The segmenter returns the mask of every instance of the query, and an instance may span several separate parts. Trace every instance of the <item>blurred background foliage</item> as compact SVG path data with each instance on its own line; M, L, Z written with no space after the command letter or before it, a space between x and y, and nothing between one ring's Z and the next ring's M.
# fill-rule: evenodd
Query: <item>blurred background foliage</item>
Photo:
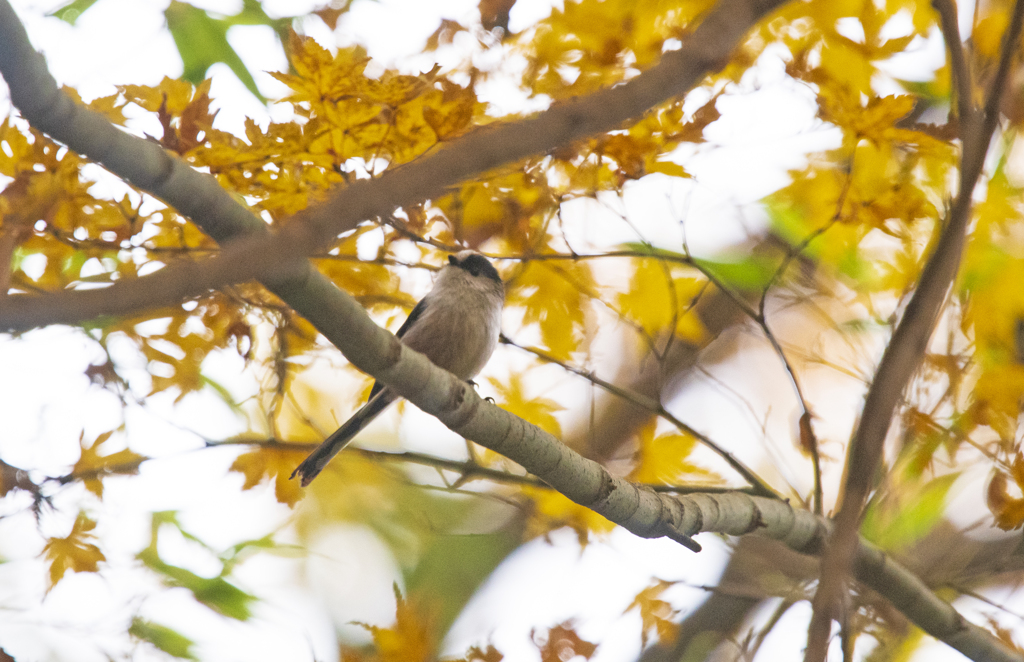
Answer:
M889 330L911 291L956 185L957 127L949 122L950 73L942 58L912 61L916 81L902 78L894 64L936 47L938 16L926 0L790 3L758 24L719 73L634 124L554 153L497 169L387 218L370 219L313 259L317 268L395 331L449 253L469 245L493 258L507 284L505 340L479 387L501 405L618 473L662 489L743 488L745 483L696 436L672 402L695 383L731 394L734 409L763 425L753 436L774 450L752 456L733 450L793 503L814 507L813 456L820 455L826 513L834 505L850 426ZM506 459L462 441L403 446L412 436L444 434L435 424L365 435L367 450L348 450L305 492L287 478L306 452L365 398L371 382L345 366L313 328L260 286L248 282L139 317L96 319L76 330L97 356L84 375L130 409L164 396L183 406L196 397L217 398L238 431L220 439L181 430L196 450L234 447L232 489L268 490L291 511L279 528L222 546L190 531L172 511L152 510L149 538L113 559L99 534L119 526L102 504L110 481L141 481L139 467L159 460L135 450L139 433L126 413L111 429L79 434L80 458L61 473L0 463L5 518L30 512L36 519L49 591L79 575L131 565L222 617L250 624L261 597L242 589L235 567L260 554L307 559L324 532L341 524L368 527L388 549L400 571L394 624L358 624L373 640L362 645L343 635L338 654L348 660L435 659L450 628L497 567L526 543L568 527L583 548L610 535L611 523L538 484ZM128 84L87 104L130 131L141 131L218 181L272 225L282 224L330 190L407 163L469 130L532 111L502 112L480 92L499 82L540 107L629 80L684 40L714 3L707 1L568 0L535 24L512 33L508 24L514 1L481 0L477 22L443 20L423 48L427 54L461 45L460 63L412 73L380 66L358 45L329 48L300 32L309 15L273 17L255 0L226 16L175 0L163 12L184 71L153 86ZM861 532L953 598L1020 581L1008 539L994 533L1024 525L1024 466L1018 424L1024 387L1024 256L1018 131L1024 118L1021 76L1015 76L982 184L963 266L943 321L906 402ZM129 187L113 188L94 167L10 114L0 126L0 256L10 262L4 288L25 293L91 287L143 276L174 260L201 260L219 247L173 210ZM670 200L672 187L694 179L686 156L722 137L714 128L757 118L744 103L774 66L813 110L811 128L836 138L825 148L802 151L802 162L754 205L758 213L703 251L691 251L689 233L715 235L713 221L689 218L684 204L662 227L622 205L630 190ZM805 599L815 575L808 561L763 540L731 545L721 585L699 609L680 610L663 597L675 584L655 576L624 610L642 620L635 653L647 659L700 659L725 639L752 657L789 608ZM243 133L219 129L206 71L221 62L261 101L267 101L226 34L238 25L270 27L290 66L270 74L287 88L285 120L246 121ZM856 595L851 626L880 659L903 659L923 638L876 596ZM160 623L131 602L121 618L123 640L183 659L203 659L186 625ZM970 65L980 91L993 71L1010 5L979 1L966 25ZM593 657L599 649L567 622L536 630L531 644L543 660ZM991 535L973 539L947 517L958 484L978 503L972 516ZM781 394L790 432L769 444L768 407L748 392ZM204 573L170 557L159 541L171 535L207 559ZM71 24L106 0L75 0L50 14ZM494 662L504 655L483 633L462 659ZM347 1L311 12L332 31L351 8ZM227 354L236 370L229 378L209 366ZM718 367L748 360L759 368L724 374ZM989 625L1014 644L1020 634L1000 627L998 610ZM750 620L762 604L775 610L770 618Z

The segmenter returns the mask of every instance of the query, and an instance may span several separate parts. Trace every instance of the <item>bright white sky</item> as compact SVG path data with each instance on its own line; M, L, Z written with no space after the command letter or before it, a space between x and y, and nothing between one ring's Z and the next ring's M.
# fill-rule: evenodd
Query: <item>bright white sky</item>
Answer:
M217 549L285 527L292 512L275 502L270 488L240 493L241 476L224 478L237 450L194 451L201 444L190 430L215 439L238 433L239 421L222 405L207 398L189 398L175 408L169 398L154 398L147 410L129 406L127 417L132 450L161 459L145 463L141 479L109 480L103 504L96 504L103 548L111 562L100 575L78 575L65 580L39 605L45 588L40 539L25 500L7 499L0 508L0 613L0 643L19 660L103 660L121 653L114 642L134 612L181 630L199 642L203 660L335 660L334 627L358 639L359 629L342 625L353 620L388 626L395 614L390 584L399 576L386 548L365 529L340 529L324 538L306 567L293 559L258 556L236 570L239 585L263 599L255 622L241 624L213 617L182 593L162 589L145 573L132 568L132 555L148 541L148 511L178 510L186 527ZM700 536L706 551L696 556L666 540L645 541L618 530L605 541L580 551L573 534L562 532L520 550L498 570L450 635L449 652L460 653L470 644L491 641L513 661L538 659L528 644L530 631L576 617L582 636L601 642L595 662L625 662L636 657L640 619L621 613L652 576L701 586L714 584L725 558L725 543L714 536ZM786 170L803 166L803 153L835 146L838 134L814 120L813 95L785 78L780 61L769 57L743 84L745 94L720 101L725 117L706 132L709 143L680 154L696 181L671 182L656 176L629 188L623 205L651 241L679 248L679 217L686 216L687 240L698 255L731 245L764 221L757 200L787 182ZM98 358L90 344L64 329L46 329L0 343L0 365L8 379L0 380L0 452L7 461L58 475L76 460L82 421L89 437L119 422L121 405L112 395L90 388L81 371ZM101 0L73 27L43 15L61 2L13 0L36 47L43 51L58 82L75 86L87 99L112 93L114 84L152 84L181 74L181 63L163 20L164 0ZM789 478L806 490L810 473L791 445L793 401L787 392L765 393L749 376L782 372L758 338L742 337L744 363L725 362L714 373L748 397L765 420L770 441L766 447L759 424L734 397L703 380L686 389L671 406L696 428L710 432L753 467L766 467L770 456L792 469ZM442 17L474 22L475 0L359 0L333 36L318 19L305 22L304 31L329 46L362 43L382 65L425 70L433 63L415 55ZM285 69L285 62L269 28L235 28L229 37L267 97L280 97L287 91L262 71ZM819 393L825 438L844 439L859 405L860 392L849 383L837 387L833 375L809 374L804 388ZM246 116L265 122L271 115L223 65L210 70L221 129L237 130ZM810 607L795 606L761 648L760 660L798 659ZM610 225L593 230L601 206L581 200L565 208L566 226L588 243L634 240ZM41 524L46 535L67 535L82 491L70 488L59 496ZM168 536L164 557L201 574L212 569L210 558L185 541ZM252 380L239 379L240 362L221 358L209 360L206 371L242 398L254 391ZM512 14L513 31L546 16L551 3L545 0L519 0ZM306 12L316 4L300 0L267 0L263 6L273 16ZM705 592L680 586L669 595L681 609L692 608ZM920 660L960 659L942 645L931 645L913 658ZM496 86L491 102L513 108L524 100ZM209 0L192 4L234 14L241 2ZM133 660L164 659L142 646ZM454 63L457 53L442 53L442 63ZM7 110L6 89L1 89L0 113ZM800 321L779 315L778 327ZM339 385L325 364L325 379ZM935 57L931 43L921 57ZM935 63L913 63L930 71Z

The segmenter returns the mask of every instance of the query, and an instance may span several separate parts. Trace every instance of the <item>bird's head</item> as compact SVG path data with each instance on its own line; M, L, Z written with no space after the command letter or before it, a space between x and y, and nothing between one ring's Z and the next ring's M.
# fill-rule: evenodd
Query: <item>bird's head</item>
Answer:
M462 270L474 277L487 278L499 284L503 283L497 271L487 258L473 250L465 250L453 255L449 255L448 259L449 265Z

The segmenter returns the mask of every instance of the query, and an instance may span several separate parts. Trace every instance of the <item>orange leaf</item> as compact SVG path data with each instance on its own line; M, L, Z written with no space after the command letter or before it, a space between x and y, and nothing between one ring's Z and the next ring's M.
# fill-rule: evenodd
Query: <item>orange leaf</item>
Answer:
M408 601L403 598L396 584L394 590L396 601L396 615L395 624L389 628L383 628L362 623L356 623L372 634L379 662L426 662L434 659L433 652L435 644L428 615L421 613ZM354 651L342 650L343 659L350 659Z
M50 582L48 591L54 587L64 576L67 570L78 572L97 572L99 562L105 561L105 557L98 547L90 542L96 538L91 532L97 524L87 517L84 512L80 512L69 535L62 538L49 538L42 552L50 562Z
M1006 474L999 472L994 475L989 485L987 493L987 504L995 518L996 525L1005 530L1011 530L1019 528L1024 524L1024 498L1014 498L1007 493L1008 482Z
M80 435L81 453L80 458L72 469L72 475L77 479L81 480L87 489L98 497L102 499L104 490L102 481L104 477L113 474L133 475L137 473L139 465L148 458L126 448L109 454L100 455L101 448L110 438L114 431L109 431L99 435L89 447L84 446L84 432Z
M489 644L486 649L481 649L477 646L473 646L469 648L464 656L458 660L454 660L450 662L502 662L504 655L493 646Z
M567 622L558 625L550 629L543 644L537 642L541 655L542 662L562 662L579 657L589 660L595 653L597 645L582 639L575 631L571 623Z
M649 637L649 631L653 629L657 633L659 641L663 643L671 642L675 638L678 628L676 624L676 611L671 604L658 598L664 591L674 583L661 580L641 591L625 611L627 613L635 608L639 611L642 621L642 646L646 647Z
M809 454L814 453L818 447L818 443L812 427L812 418L810 412L804 412L799 419L799 438L801 450Z
M293 506L298 502L302 494L299 481L289 480L292 472L304 456L306 451L268 447L264 447L239 455L229 469L242 474L246 477L242 490L250 490L267 478L274 480L275 494L278 502Z

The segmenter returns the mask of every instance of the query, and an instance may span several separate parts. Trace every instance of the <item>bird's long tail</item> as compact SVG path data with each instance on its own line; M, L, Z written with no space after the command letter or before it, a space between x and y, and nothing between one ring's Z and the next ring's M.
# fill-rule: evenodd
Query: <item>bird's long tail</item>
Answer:
M354 437L396 399L390 389L385 388L375 395L346 422L323 442L295 469L290 478L300 476L302 487L307 486L322 470L333 457L352 441Z

